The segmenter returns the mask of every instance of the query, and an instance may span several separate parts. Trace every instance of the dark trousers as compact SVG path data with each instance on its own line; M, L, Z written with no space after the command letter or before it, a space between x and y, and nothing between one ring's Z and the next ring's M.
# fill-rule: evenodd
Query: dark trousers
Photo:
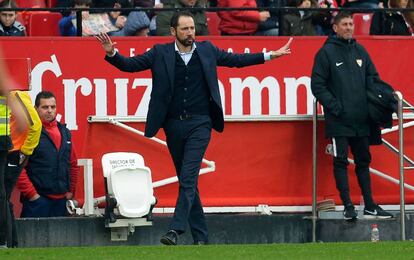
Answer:
M369 171L369 167L371 160L371 156L369 148L369 137L335 137L332 139L333 143L334 157L333 162L335 179L337 188L340 193L340 196L344 206L352 205L349 191L348 174L347 168L349 163L347 159L348 155L348 147L350 147L353 155L356 167L355 170L363 198L366 206L371 207L374 203L371 192L371 184Z
M0 151L0 245L2 245L6 244L8 236L8 224L7 226L9 216L8 215L8 206L5 185L5 170L7 158L7 152L6 150L4 151Z
M31 218L52 217L59 217L68 216L66 205L66 198L60 199L51 199L45 196L40 196L39 198L33 201L26 200L28 199L23 200L23 204L21 216L23 218Z
M17 231L16 229L14 212L13 205L10 200L12 192L14 188L18 178L22 170L24 164L19 164L20 158L20 151L12 151L7 156L7 165L5 169L5 175L4 179L6 194L7 208L8 224L7 222L8 232L8 247L17 247L18 245Z
M168 119L164 125L164 130L166 134L168 148L174 163L179 183L179 192L175 207L174 216L169 228L176 231L180 234L185 232L187 224L188 223L190 227L194 241L208 241L208 234L207 227L201 202L198 189L198 178L202 160L210 140L212 125L210 117L200 115L185 120L173 119Z

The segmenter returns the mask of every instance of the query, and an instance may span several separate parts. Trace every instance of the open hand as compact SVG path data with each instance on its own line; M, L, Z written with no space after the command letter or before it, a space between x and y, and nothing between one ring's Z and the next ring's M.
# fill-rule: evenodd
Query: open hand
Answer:
M291 54L290 45L293 40L292 36L285 45L279 49L275 51L271 51L271 57L272 59L280 57L286 55Z
M116 42L112 42L110 38L107 33L101 33L97 35L95 35L95 37L101 44L103 48L107 54L107 55L111 56L115 53L114 52L115 47L113 47L117 44Z
M265 22L269 17L270 19L270 13L267 11L261 11L263 12L259 12L260 21L263 22Z

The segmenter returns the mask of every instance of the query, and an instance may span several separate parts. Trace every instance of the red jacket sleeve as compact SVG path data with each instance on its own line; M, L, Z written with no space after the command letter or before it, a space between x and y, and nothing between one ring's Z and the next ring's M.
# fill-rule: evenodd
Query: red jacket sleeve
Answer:
M17 183L16 185L18 189L23 195L25 197L29 199L36 195L37 193L36 189L35 188L31 182L29 178L25 169L23 169L17 181Z
M80 170L80 168L77 163L77 157L75 149L73 143L72 144L71 154L70 163L70 192L72 192L74 196L75 195L78 178Z

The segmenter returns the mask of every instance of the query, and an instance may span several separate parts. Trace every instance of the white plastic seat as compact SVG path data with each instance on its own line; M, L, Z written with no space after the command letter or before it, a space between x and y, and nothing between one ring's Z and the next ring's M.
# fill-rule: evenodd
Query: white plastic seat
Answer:
M102 159L103 174L106 179L107 191L109 196L115 198L117 203L116 207L121 216L129 218L138 218L149 214L155 204L156 200L153 194L153 190L151 174L151 170L145 166L143 157L137 153L118 152L114 153L108 153L103 156Z

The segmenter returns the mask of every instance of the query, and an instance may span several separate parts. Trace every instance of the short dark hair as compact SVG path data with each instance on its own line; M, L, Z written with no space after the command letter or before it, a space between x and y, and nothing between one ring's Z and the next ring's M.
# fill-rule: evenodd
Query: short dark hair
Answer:
M178 25L179 18L182 17L191 17L194 21L194 17L193 14L187 11L177 11L179 12L175 12L170 21L170 26L176 29Z
M0 2L0 8L18 8L17 3L16 5L15 1L11 0L5 0L2 2Z
M40 100L43 99L55 98L56 99L55 95L52 92L48 91L43 91L39 92L36 96L35 101L35 107L39 107L40 103Z
M340 12L334 17L333 24L334 24L338 25L342 19L346 18L350 18L353 19L353 17L351 13L343 11L344 12Z

